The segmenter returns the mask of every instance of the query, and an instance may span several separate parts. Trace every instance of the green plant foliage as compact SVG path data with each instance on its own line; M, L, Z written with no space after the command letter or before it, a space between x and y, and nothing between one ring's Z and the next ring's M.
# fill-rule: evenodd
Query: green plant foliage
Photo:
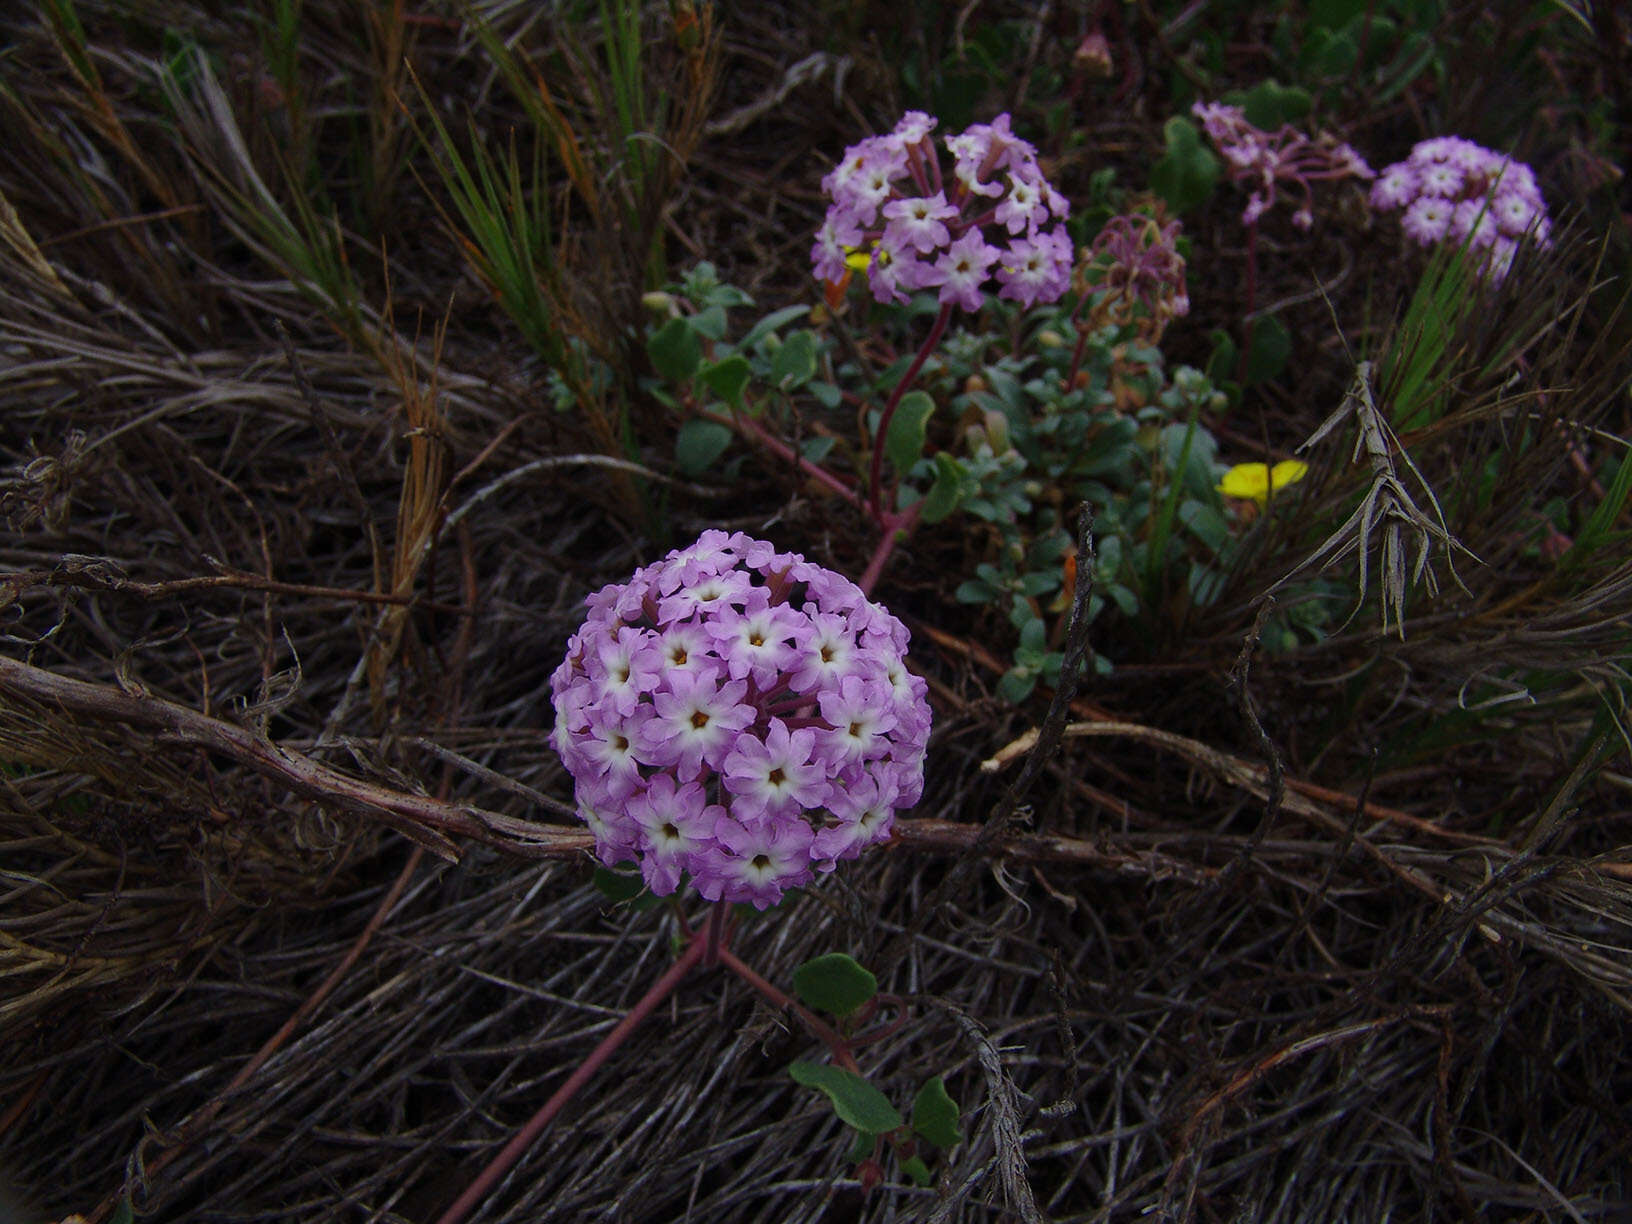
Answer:
M1271 380L1283 372L1290 357L1292 349L1291 337L1284 323L1275 315L1263 315L1253 321L1249 338L1244 378L1245 385L1250 386Z
M921 1138L941 1148L950 1148L962 1140L958 1125L960 1112L956 1103L947 1092L942 1077L936 1075L925 1083L915 1097L912 1109L912 1128Z
M731 430L717 422L694 419L685 423L676 435L675 450L676 462L681 471L689 476L697 476L707 471L729 446L732 438Z
M752 374L748 360L740 354L734 353L716 362L704 366L700 372L701 381L735 410L741 410L743 406L743 394Z
M1313 100L1308 91L1298 86L1283 86L1273 79L1266 79L1247 91L1231 91L1224 96L1225 102L1241 106L1247 120L1261 129L1272 132L1287 124L1297 124L1307 116L1312 108Z
M907 472L921 455L925 444L927 422L935 409L934 400L924 392L915 390L907 393L900 399L886 435L885 448L887 457L898 472Z
M899 1113L884 1095L859 1075L835 1066L797 1061L789 1065L789 1073L796 1082L822 1092L828 1097L841 1120L860 1131L875 1135L886 1134L905 1126Z
M777 346L772 359L770 377L773 386L780 392L787 393L802 387L814 377L816 369L817 339L810 330L800 330L790 335Z
M875 997L877 990L877 981L874 975L845 953L829 953L807 961L794 970L793 982L796 993L807 1005L843 1019L851 1015Z
M933 1179L928 1167L920 1157L913 1156L901 1161L901 1169L915 1184L921 1187L927 1187L932 1184Z
M1151 169L1150 186L1176 213L1186 212L1202 204L1211 194L1219 180L1221 166L1219 160L1205 144L1196 125L1184 116L1174 116L1164 125L1165 153Z
M702 360L701 342L694 326L685 318L672 318L665 322L647 341L647 351L654 368L661 377L673 383L688 384L700 367Z

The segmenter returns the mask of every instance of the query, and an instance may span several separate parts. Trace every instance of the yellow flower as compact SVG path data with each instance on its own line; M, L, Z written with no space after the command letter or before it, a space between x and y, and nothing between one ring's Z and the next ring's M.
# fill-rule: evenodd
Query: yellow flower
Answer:
M1307 474L1308 464L1297 460L1285 460L1270 467L1262 462L1239 464L1228 469L1217 489L1226 497L1252 500L1261 507L1266 505L1272 491L1277 492L1300 480Z
M873 256L872 249L847 248L845 262L852 270L860 272L867 272L871 267ZM885 258L887 263L887 252Z

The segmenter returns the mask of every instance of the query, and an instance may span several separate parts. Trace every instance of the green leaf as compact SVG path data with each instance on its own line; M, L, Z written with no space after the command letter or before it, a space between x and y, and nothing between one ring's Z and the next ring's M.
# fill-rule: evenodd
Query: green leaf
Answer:
M771 381L779 390L788 391L802 386L814 376L816 369L816 336L808 330L800 330L787 337L772 359Z
M1240 100L1246 119L1259 128L1272 132L1287 123L1294 123L1308 115L1313 103L1310 93L1298 86L1282 86L1272 78L1260 82L1244 95Z
M702 368L701 381L734 408L740 410L742 406L742 396L751 374L751 368L746 358L738 353Z
M654 368L661 377L674 383L688 383L698 370L702 357L700 340L688 321L682 318L674 318L669 320L647 340L647 350Z
M877 992L877 981L874 975L847 954L830 953L809 960L794 970L793 979L795 991L805 1004L841 1018L849 1016L873 998Z
M837 440L831 435L819 435L807 439L800 444L799 451L801 456L812 463L820 463L831 452Z
M1015 668L1005 673L998 683L997 690L999 696L1010 703L1017 704L1025 700L1034 691L1037 681L1035 673L1027 669Z
M728 447L732 438L731 431L725 426L713 421L694 419L683 424L676 437L675 450L677 464L684 473L691 476L699 475L708 469Z
M1219 159L1202 144L1199 129L1189 120L1179 115L1169 119L1163 127L1167 153L1151 168L1150 187L1176 211L1185 212L1206 200L1216 184L1220 171Z
M825 382L819 382L810 384L810 392L825 408L834 409L838 407L842 401L842 392L836 385Z
M921 516L923 522L932 524L944 520L956 509L962 495L965 470L958 460L942 452L938 452L934 457L936 468L935 481L923 501Z
M927 1081L916 1095L912 1109L912 1127L917 1134L928 1142L942 1148L950 1148L963 1139L957 1127L960 1112L956 1103L947 1092L942 1077L936 1076Z
M878 1136L872 1132L858 1131L846 1155L847 1162L857 1164L872 1157L877 1147Z
M134 1218L132 1205L128 1197L122 1197L109 1218L109 1224L132 1224Z
M1229 527L1222 516L1214 507L1198 501L1187 500L1179 507L1178 518L1189 530L1216 554L1222 554L1231 539Z
M898 474L905 474L921 455L925 443L927 422L934 409L934 401L923 391L911 391L902 397L889 424L886 440L886 455Z
M1367 0L1310 0L1308 11L1309 25L1316 27L1324 27L1335 30L1347 24L1350 20L1364 13L1367 7Z
M957 602L970 604L991 602L999 593L997 588L983 581L969 580L960 584L953 595Z
M899 1113L879 1091L859 1075L837 1067L796 1061L789 1066L789 1074L797 1083L819 1090L828 1096L841 1120L859 1130L880 1134L900 1129L904 1123Z
M1275 315L1264 315L1254 321L1249 339L1244 384L1251 385L1269 380L1280 374L1285 367L1291 352L1291 337L1286 327Z
M920 1157L912 1156L901 1162L902 1171L917 1185L921 1187L928 1187L932 1182L932 1176L926 1164Z
M788 322L809 313L809 306L797 305L777 310L759 320L742 339L740 347L744 349L752 349L759 341Z
M717 305L711 305L691 316L688 321L694 330L703 336L715 341L723 341L727 328L727 317L724 307Z
M617 872L602 866L597 866L594 871L592 881L595 888L613 904L621 904L632 900L645 891L645 883L641 876Z

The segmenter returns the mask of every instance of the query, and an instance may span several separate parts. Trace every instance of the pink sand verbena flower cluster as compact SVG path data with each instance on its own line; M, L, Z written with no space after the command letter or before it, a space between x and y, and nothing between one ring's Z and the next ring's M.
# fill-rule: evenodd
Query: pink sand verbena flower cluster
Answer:
M840 284L848 273L847 257L857 251L870 254L866 276L877 301L906 303L912 291L936 289L942 305L955 304L972 313L982 308L984 290L993 275L1000 287L997 295L1026 307L1056 301L1068 287L1074 251L1064 223L1069 211L1067 200L1042 176L1034 146L1012 134L1007 113L943 140L955 163L947 177L930 134L938 121L923 112L907 112L891 134L866 138L850 148L821 185L832 201L811 253L818 279Z
M1506 275L1521 240L1527 237L1544 247L1550 244L1550 220L1532 168L1463 138L1447 136L1418 142L1406 160L1386 166L1372 187L1371 205L1381 211L1403 210L1401 224L1405 234L1423 246L1467 243L1497 280Z
M693 544L588 597L589 614L551 680L556 716L554 743L575 780L579 815L593 830L602 862L637 861L653 893L671 895L685 872L705 899L765 906L889 835L895 812L919 801L930 718L925 682L904 668L907 628L845 577L742 534L710 530Z
M1324 132L1312 138L1288 124L1271 134L1250 123L1239 106L1198 102L1191 107L1209 137L1225 159L1231 179L1238 184L1251 184L1248 202L1241 220L1250 227L1277 201L1279 183L1301 188L1302 201L1291 216L1294 225L1307 231L1313 223L1311 182L1354 177L1371 180L1376 173L1351 146Z

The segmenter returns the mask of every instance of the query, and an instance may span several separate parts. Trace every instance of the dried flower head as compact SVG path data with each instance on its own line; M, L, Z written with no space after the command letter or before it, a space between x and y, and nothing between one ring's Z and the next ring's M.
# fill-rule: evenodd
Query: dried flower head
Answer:
M1095 328L1111 324L1125 325L1137 321L1142 338L1148 343L1157 343L1170 320L1188 314L1189 306L1185 275L1185 261L1177 247L1181 226L1177 220L1167 221L1162 203L1153 204L1154 215L1137 212L1113 216L1094 239L1080 273L1083 292L1104 292L1094 307L1092 324Z
M1278 201L1278 185L1291 185L1301 189L1302 201L1292 215L1293 225L1306 230L1313 226L1312 182L1354 177L1371 180L1376 173L1353 148L1325 131L1313 138L1288 124L1271 134L1250 123L1240 107L1217 103L1196 102L1191 109L1223 156L1233 182L1252 185L1242 223L1252 225Z
M595 834L598 855L605 864L636 860L654 894L669 895L686 875L709 900L772 905L789 889L888 837L896 811L919 801L930 718L925 682L904 668L908 630L847 578L740 533L707 531L696 542L588 598L589 614L551 680L556 717L553 740L575 782L579 814Z
M1033 146L1012 134L1007 113L943 140L955 163L946 175L931 136L937 120L917 111L907 113L889 135L869 137L850 147L822 185L831 202L811 252L816 276L833 286L845 283L855 253L863 253L869 285L877 301L906 303L910 291L937 289L940 301L973 312L980 308L991 276L1001 285L997 295L1028 307L1057 300L1068 287L1073 250L1063 223L1069 212L1067 201L1042 175Z

